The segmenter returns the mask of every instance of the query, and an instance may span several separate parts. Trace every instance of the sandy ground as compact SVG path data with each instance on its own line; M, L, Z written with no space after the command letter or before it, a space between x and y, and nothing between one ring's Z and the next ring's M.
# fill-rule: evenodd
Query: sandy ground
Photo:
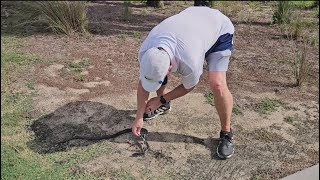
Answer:
M310 73L314 81L308 82L306 86L299 88L293 86L294 81L291 66L281 61L295 57L295 51L282 36L277 27L267 25L270 9L265 8L260 14L253 19L251 24L241 22L238 16L230 16L236 27L235 42L235 50L229 67L228 76L229 87L234 97L235 105L240 109L241 114L233 114L232 120L235 142L235 155L229 160L220 160L215 154L220 125L217 113L214 106L209 105L204 95L209 89L207 85L207 67L204 67L204 72L199 84L193 92L172 102L173 111L143 124L149 131L148 140L151 150L143 157L130 157L138 148L130 143L135 138L129 133L103 141L72 140L61 144L38 144L38 148L44 153L53 153L57 151L68 151L70 147L89 146L95 143L101 143L112 147L112 151L75 167L75 172L91 172L104 177L109 177L116 172L126 172L139 179L277 179L319 163L319 104L318 97L319 47L310 47L308 57L314 64ZM82 133L94 136L108 130L113 132L129 127L135 115L136 105L136 88L139 72L137 58L137 53L140 45L147 33L156 23L188 6L188 4L176 3L174 8L155 10L151 8L142 9L139 5L132 7L133 12L132 19L128 22L121 20L122 6L120 2L91 3L88 13L93 35L86 37L71 37L43 34L33 34L20 50L43 57L47 60L29 69L29 73L17 76L14 85L18 91L29 91L22 85L30 75L36 78L34 87L37 94L34 99L36 122L47 122L48 128L38 132L53 141L57 138L71 138ZM264 115L256 112L257 104L266 99L275 99L282 103L274 111ZM89 62L78 74L73 71L69 63ZM170 75L169 85L171 89L180 83L180 76ZM285 121L290 117L290 121ZM59 129L59 133L54 132ZM111 126L115 127L112 131Z

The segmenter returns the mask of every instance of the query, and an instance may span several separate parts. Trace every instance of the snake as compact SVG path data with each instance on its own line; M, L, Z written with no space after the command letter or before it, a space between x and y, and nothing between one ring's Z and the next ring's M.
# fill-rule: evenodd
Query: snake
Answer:
M133 132L131 128L127 128L125 129L117 132L117 133L110 135L91 136L86 136L76 135L69 139L64 140L59 142L59 144L69 142L70 140L83 139L83 140L96 141L105 139L109 139L114 138L123 134L129 133ZM144 128L141 128L140 135L141 141L142 139L142 144L139 143L140 151L142 152L137 152L132 154L132 157L144 156L146 153L150 148L150 147L146 139L148 134L148 130Z

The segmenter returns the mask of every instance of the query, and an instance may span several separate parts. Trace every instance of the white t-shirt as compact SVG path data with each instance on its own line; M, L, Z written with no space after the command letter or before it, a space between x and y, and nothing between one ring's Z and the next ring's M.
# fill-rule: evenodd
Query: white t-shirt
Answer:
M189 7L181 12L164 20L150 31L140 48L138 56L140 62L142 56L149 48L156 47L163 47L169 54L173 67L171 71L180 73L182 76L182 83L187 90L193 87L198 83L203 70L203 66L206 52L212 47L220 36L227 33L234 34L234 27L229 18L222 14L219 10L206 7Z

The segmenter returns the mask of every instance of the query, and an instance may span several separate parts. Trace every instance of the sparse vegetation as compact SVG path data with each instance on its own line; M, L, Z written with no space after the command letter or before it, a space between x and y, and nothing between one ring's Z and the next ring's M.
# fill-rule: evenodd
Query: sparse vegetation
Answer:
M109 116L130 121L134 119L135 108L134 95L127 97L135 90L138 71L137 53L140 43L147 34L148 30L166 17L194 4L192 1L181 1L165 2L167 7L160 9L146 7L141 3L145 1L132 1L128 7L137 19L128 17L129 21L124 21L124 3L115 1L89 2L88 16L95 33L83 39L78 36L63 36L41 32L47 28L48 22L40 13L30 16L21 12L35 13L35 9L23 9L22 4L35 4L35 2L9 2L15 5L6 6L1 18L7 22L2 24L1 55L1 177L5 179L78 179L89 180L110 178L115 179L207 179L229 177L229 179L279 179L301 169L319 162L318 142L314 140L319 133L317 120L319 81L318 69L319 21L315 16L319 17L319 9L308 6L292 4L292 14L284 32L278 32L278 24L268 25L272 20L272 9L277 2L247 2L215 1L215 8L222 9L235 24L237 38L233 60L229 68L230 89L238 101L232 110L232 121L235 132L236 144L245 161L236 161L220 172L222 166L226 167L228 161L217 161L213 156L216 146L214 133L219 131L218 114L209 107L214 105L213 93L202 91L207 89L205 66L202 78L194 91L181 99L175 100L173 111L157 120L147 123L146 129L151 130L150 143L151 149L145 157L129 157L131 153L137 149L123 135L109 141L90 142L87 146L71 146L83 141L71 140L65 150L52 153L39 154L37 148L48 148L41 145L34 146L35 133L28 127L53 108L61 107L59 103L82 100L95 101L115 106L116 111ZM308 88L297 88L291 86L300 77L301 72L306 72L308 78L314 78L301 83ZM197 92L203 93L205 106L185 106L180 102L190 104L199 100ZM305 57L309 71L305 71L302 64L303 43L307 43ZM84 107L75 113L73 117L94 112ZM211 148L194 143L188 136L201 140ZM171 73L173 86L181 78ZM82 81L96 82L98 86L88 86ZM95 115L103 117L106 111L98 111ZM177 168L176 160L183 164L183 168ZM254 103L255 99L267 95L268 99L260 99ZM90 79L86 75L90 65ZM311 84L312 80L316 80L318 84ZM49 56L50 62L43 62ZM285 99L286 105L278 99ZM18 6L19 12L12 11ZM88 59L77 59L80 57L88 57ZM280 35L286 35L286 40Z
M308 53L308 47L312 46L316 46L319 42L319 38L314 35L309 35L309 33L302 33L307 28L312 29L316 29L319 27L309 20L304 20L300 18L297 14L290 23L283 24L280 26L281 32L285 34L285 36L288 41L290 46L295 52L295 57L292 58L291 63L294 77L295 81L294 85L300 87L309 80L309 73L312 68L312 64L310 62L307 57ZM303 43L299 43L300 40Z
M251 15L249 11L247 11L243 10L238 13L238 14L241 22L244 23L249 23L250 21L250 19Z
M292 7L296 8L305 9L313 8L317 6L317 1L291 1L291 3Z
M86 76L82 74L78 74L75 78L76 81L84 81Z
M218 1L217 3L216 1L215 8L216 8L220 10L224 15L229 16L231 15L232 10L231 6L231 2L229 1Z
M42 60L35 56L34 56L19 52L15 51L1 51L1 60L10 64L10 63L14 63L11 65L21 65L30 64L32 63L41 61Z
M314 23L307 20L303 20L302 18L297 15L296 16L296 17L291 19L290 23L280 25L280 29L283 34L284 34L285 38L289 40L289 41L294 40L298 40L302 39L304 41L309 39L312 38L307 36L303 34L305 34L310 35L307 33L302 33L304 32L306 28L311 29L316 29L318 25Z
M298 119L298 114L293 115L295 116L288 116L284 117L284 121L290 124L292 124L300 119Z
M210 91L209 91L205 93L204 96L206 99L208 104L212 105L213 107L214 105L214 97L212 92Z
M135 38L140 38L141 37L141 33L136 31L132 31L134 32L131 32L131 36Z
M254 108L255 111L261 114L268 114L272 112L277 111L277 108L280 107L281 103L279 100L266 98L267 99L265 99L258 103L256 105Z
M30 80L26 82L26 86L31 90L34 90L35 89L34 85L34 81Z
M100 154L105 154L111 151L107 144L95 144L85 150L82 148L77 149L70 152L66 152L43 155L35 152L30 149L27 142L28 142L34 138L27 127L28 127L33 120L25 115L34 110L32 98L35 94L18 93L12 92L11 83L9 77L14 75L13 73L21 72L24 66L28 66L33 63L43 62L38 57L25 54L15 50L14 46L18 45L13 43L6 38L2 37L1 42L1 87L5 87L1 93L1 179L8 179L67 179L71 177L78 179L95 179L91 174L82 173L74 174L70 170L76 163L87 160ZM27 82L27 86L32 89L34 88L33 81L32 79ZM77 157L75 161L74 157Z
M90 62L91 61L85 60L81 60L83 61L75 62L71 62L67 63L68 67L71 71L79 73L86 69L88 66L89 68Z
M307 58L307 45L305 42L302 47L301 51L298 51L296 55L296 59L295 57L293 63L293 68L295 80L295 85L297 86L301 86L308 81L309 77L309 73L311 69L311 65Z
M129 37L138 38L140 38L141 37L141 33L136 31L131 31L133 32L123 33L122 33L116 36L120 39L125 40Z
M71 70L71 74L73 75L75 80L78 81L84 81L86 76L84 74L80 74L82 73L89 67L90 63L90 61L86 59L82 60L78 62L68 62L67 64L67 68Z
M236 115L243 115L243 113L240 108L241 107L235 106L234 106L232 110L232 114L233 113Z

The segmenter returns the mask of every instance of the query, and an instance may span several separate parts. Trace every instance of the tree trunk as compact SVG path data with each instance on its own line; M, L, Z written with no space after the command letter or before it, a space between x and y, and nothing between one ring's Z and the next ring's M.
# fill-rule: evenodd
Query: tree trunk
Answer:
M209 6L209 2L205 0L194 0L194 6Z
M157 8L163 8L164 6L164 2L160 0L147 0L146 4L148 5L146 6L149 6Z

